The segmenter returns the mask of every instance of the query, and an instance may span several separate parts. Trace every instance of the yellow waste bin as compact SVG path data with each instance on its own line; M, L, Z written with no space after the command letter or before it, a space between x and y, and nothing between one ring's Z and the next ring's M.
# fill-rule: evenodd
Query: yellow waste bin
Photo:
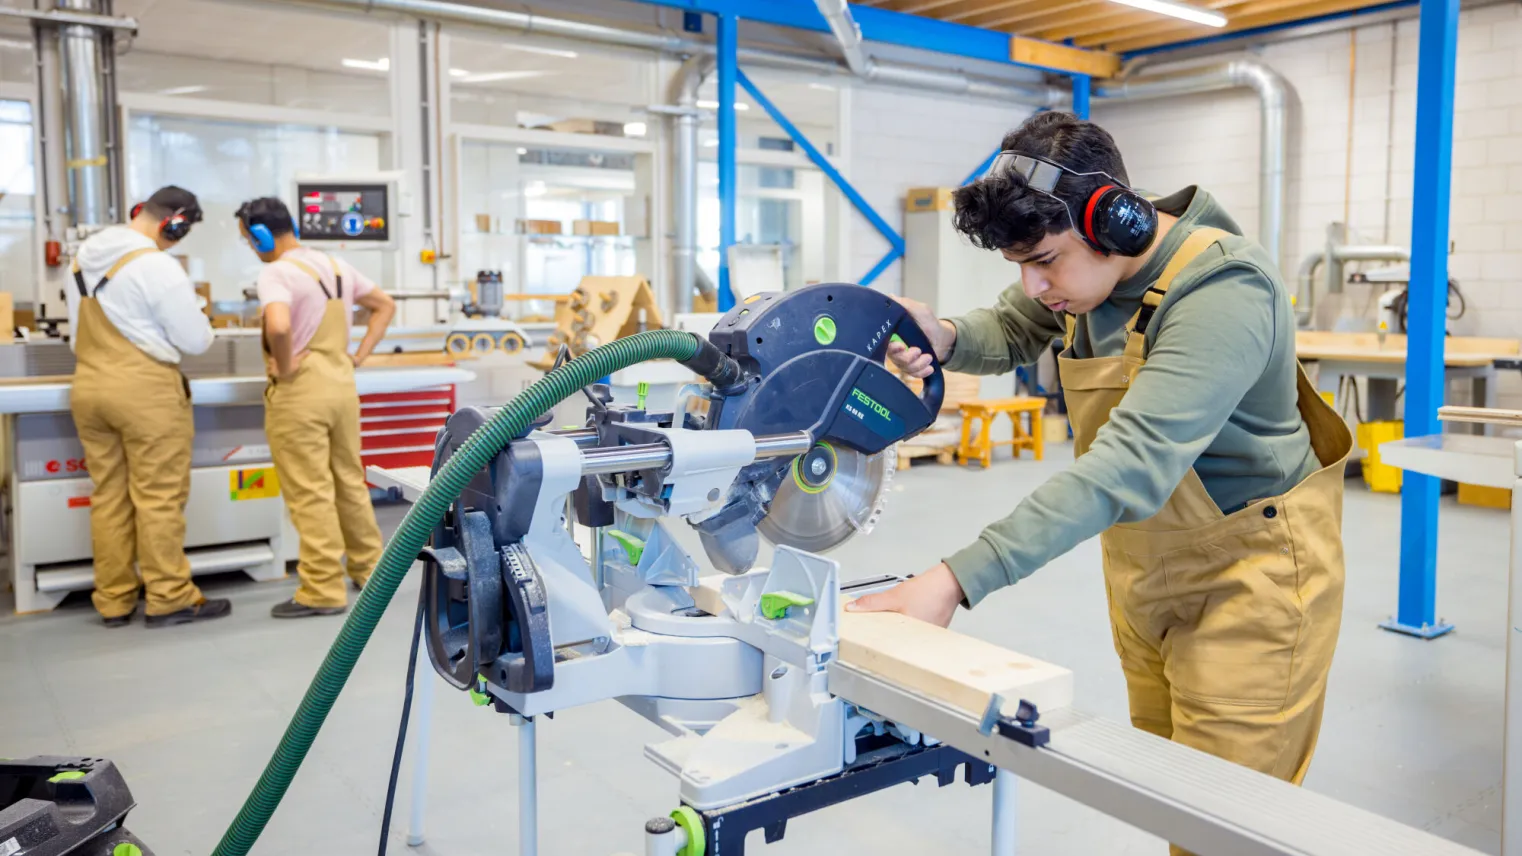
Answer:
M1363 478L1372 492L1400 493L1402 481L1402 470L1381 462L1379 448L1382 443L1403 438L1403 421L1377 421L1361 423L1357 429L1358 445L1367 452L1362 465Z

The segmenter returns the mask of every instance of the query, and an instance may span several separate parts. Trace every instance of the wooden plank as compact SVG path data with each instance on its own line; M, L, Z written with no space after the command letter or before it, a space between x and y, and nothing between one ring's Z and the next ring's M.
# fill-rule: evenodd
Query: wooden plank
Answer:
M893 613L858 613L842 611L839 624L840 637L838 662L877 675L899 686L980 716L994 693L1005 695L1008 713L1024 698L1036 704L1042 712L1067 707L1072 703L1072 673L1066 669L957 632Z
M389 353L374 353L363 363L367 367L437 366L453 365L458 358L442 351L417 351L415 352ZM469 354L472 358L475 354Z
M1333 359L1388 364L1403 363L1406 358L1406 336L1397 334L1388 334L1381 340L1377 333L1342 333L1323 331L1298 331L1296 335L1297 356L1304 360ZM1517 356L1522 345L1517 340L1487 337L1448 337L1445 341L1445 364L1454 367L1479 367L1491 364L1494 360Z
M1110 14L1102 14L1103 9L1091 9L1085 14L1068 18L1055 23L1031 22L1023 28L1032 35L1054 41L1061 41L1086 37L1098 44L1102 44L1099 34L1119 33L1115 37L1123 36L1135 31L1159 27L1174 27L1182 24L1180 20L1152 12L1135 10L1115 11L1112 2ZM1238 4L1244 0L1209 0L1198 5L1202 8L1216 11L1229 16L1231 7Z
M1394 440L1379 445L1380 462L1400 469L1463 483L1503 489L1512 487L1517 478L1515 471L1515 447L1518 440L1510 438L1451 433L1440 434Z
M13 295L8 292L0 292L0 344L8 345L13 343L15 323Z
M1111 77L1118 73L1120 66L1120 56L1111 53L1081 49L1017 36L1010 38L1011 58L1014 62L1104 78Z
M1006 696L1010 713L1021 698L1034 702L1043 712L1069 706L1072 700L1072 673L1066 669L950 630L893 613L853 613L842 610L838 624L840 638L837 659L842 663L877 675L898 685L980 715L994 692ZM726 610L720 594L724 575L709 575L688 590L699 609L717 616Z
M1066 27L1059 30L1032 32L1044 38L1059 40L1071 38L1086 44L1103 45L1113 40L1172 30L1184 26L1192 26L1207 32L1217 32L1217 28L1211 28L1150 12L1134 11L1111 16L1096 25ZM1201 6L1225 15L1229 23L1241 16L1258 10L1301 5L1314 0L1212 0Z
M1495 408L1456 406L1449 405L1438 408L1438 417L1440 421L1482 424L1496 424L1522 427L1522 410Z

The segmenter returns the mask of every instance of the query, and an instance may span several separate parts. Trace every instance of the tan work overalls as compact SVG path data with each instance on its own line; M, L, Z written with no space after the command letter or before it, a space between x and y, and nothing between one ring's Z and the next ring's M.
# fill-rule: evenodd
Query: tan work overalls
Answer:
M1100 535L1114 641L1127 683L1133 726L1285 780L1300 783L1309 767L1321 721L1327 677L1340 625L1344 579L1341 527L1345 459L1351 447L1351 433L1297 366L1298 406L1322 468L1283 495L1256 500L1227 516L1218 508L1191 467L1160 512L1139 523L1117 524ZM1077 359L1072 352L1074 320L1070 315L1060 369L1077 455L1084 455L1144 364L1145 324L1183 268L1228 232L1200 227L1187 237L1143 299L1144 306L1130 322L1123 356Z
M75 343L76 366L70 394L70 406L93 485L90 512L95 588L92 598L97 611L107 619L131 614L137 603L140 571L148 615L167 615L205 601L194 582L184 548L194 428L188 383L177 366L154 359L120 333L106 315L95 297L126 264L157 249L141 248L122 255L93 289L88 289L76 260L72 273L80 295Z
M364 585L384 548L370 499L360 455L360 417L353 363L347 351L349 339L348 313L342 297L342 280L337 263L330 257L336 288L331 293L316 270L298 260L283 260L315 279L327 298L324 314L292 379L283 381L270 376L265 393L265 429L287 508L300 540L298 572L301 581L293 600L311 608L346 606L343 557L348 553L347 573L358 585ZM265 352L269 352L267 334L264 338Z

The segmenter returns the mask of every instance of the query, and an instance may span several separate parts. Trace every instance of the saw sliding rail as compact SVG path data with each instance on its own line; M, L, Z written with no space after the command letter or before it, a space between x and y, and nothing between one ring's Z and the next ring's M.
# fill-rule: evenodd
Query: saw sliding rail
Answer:
M1041 716L1040 723L1051 731L1048 745L1032 749L998 733L982 734L978 717L888 681L879 675L837 661L829 667L829 692L857 705L929 735L966 753L1197 853L1248 856L1472 856L1478 851L1124 725L1070 709Z

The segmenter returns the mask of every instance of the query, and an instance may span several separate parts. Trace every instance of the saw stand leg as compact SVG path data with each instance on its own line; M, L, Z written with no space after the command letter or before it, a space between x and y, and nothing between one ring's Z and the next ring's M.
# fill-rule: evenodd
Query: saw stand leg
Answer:
M519 784L520 804L519 808L520 856L537 856L537 795L536 724L533 717L522 717L515 714L511 716L512 724L519 728Z
M1016 853L1017 777L1007 770L998 769L993 784L992 833L992 856L1012 856Z
M415 743L410 798L409 829L406 840L409 847L420 847L425 841L424 823L427 783L427 773L431 740L431 729L436 690L434 674L429 672L422 675L420 681L421 685L414 688L416 706L413 733ZM419 639L419 658L427 662L426 639Z
M656 817L647 822L645 826L645 856L677 856L686 848L688 841L687 833L669 817Z

